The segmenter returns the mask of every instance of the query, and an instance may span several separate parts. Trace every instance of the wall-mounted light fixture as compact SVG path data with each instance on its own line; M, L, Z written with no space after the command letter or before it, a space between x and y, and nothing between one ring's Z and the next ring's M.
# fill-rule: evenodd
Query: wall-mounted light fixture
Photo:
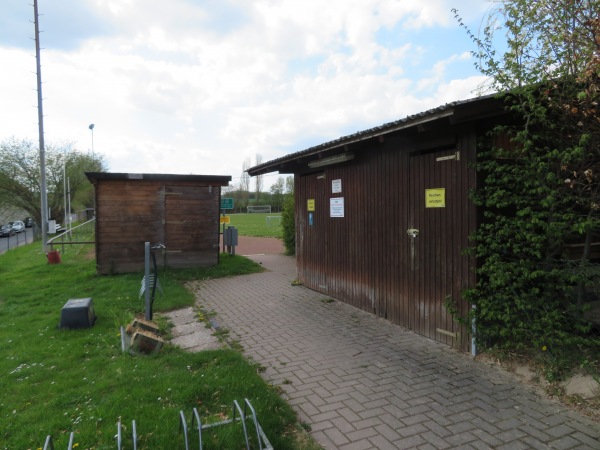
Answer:
M460 151L456 151L455 153L450 155L439 157L436 158L436 162L446 161L449 160L453 160L460 161Z
M354 159L354 154L350 153L344 153L337 155L308 162L308 166L311 168L316 168L340 163L348 161Z

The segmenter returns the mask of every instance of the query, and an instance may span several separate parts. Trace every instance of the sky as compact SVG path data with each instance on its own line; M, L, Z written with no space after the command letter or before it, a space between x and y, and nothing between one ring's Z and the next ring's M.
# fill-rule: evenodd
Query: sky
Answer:
M454 18L452 8L457 8L468 26L476 32L493 5L487 0L171 0L38 0L46 146L72 142L77 150L104 154L110 172L216 175L232 175L231 185L238 185L246 159L254 166L258 155L265 162L454 101L474 98L484 79L474 67L473 44ZM0 11L0 141L11 138L38 140L34 14L31 0L2 0ZM275 172L262 178L265 191L280 175Z

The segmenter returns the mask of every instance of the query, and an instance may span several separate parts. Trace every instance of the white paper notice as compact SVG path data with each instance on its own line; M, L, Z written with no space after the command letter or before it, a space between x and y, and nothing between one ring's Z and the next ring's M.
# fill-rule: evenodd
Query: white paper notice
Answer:
M342 180L340 179L335 179L337 180L332 180L332 193L341 193L342 191Z
M330 217L344 217L344 199L343 197L339 197L337 198L331 198L330 201Z

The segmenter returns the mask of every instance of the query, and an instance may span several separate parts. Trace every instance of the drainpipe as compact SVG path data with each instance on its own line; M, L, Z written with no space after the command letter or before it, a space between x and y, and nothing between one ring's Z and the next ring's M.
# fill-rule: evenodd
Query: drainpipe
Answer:
M472 336L471 341L471 352L473 358L477 355L476 336L476 320L474 314L472 315L471 332ZM472 307L472 311L474 312L476 307L473 303Z

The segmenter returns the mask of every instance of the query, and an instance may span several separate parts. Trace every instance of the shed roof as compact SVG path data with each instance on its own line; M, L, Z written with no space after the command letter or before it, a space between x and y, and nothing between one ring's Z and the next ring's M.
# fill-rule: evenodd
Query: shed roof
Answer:
M315 155L322 157L337 153L343 150L347 150L348 146L372 138L446 118L453 123L458 123L470 120L497 115L505 111L502 101L494 94L474 98L466 100L452 102L432 109L372 128L349 135L290 154L283 157L266 162L248 169L248 173L254 176L279 170L281 172L293 172L293 166L302 160Z
M85 172L85 174L89 180L93 183L97 180L144 180L148 181L187 182L195 182L204 183L212 185L227 186L232 179L232 176L208 175L198 175L166 174L131 173L91 172Z

